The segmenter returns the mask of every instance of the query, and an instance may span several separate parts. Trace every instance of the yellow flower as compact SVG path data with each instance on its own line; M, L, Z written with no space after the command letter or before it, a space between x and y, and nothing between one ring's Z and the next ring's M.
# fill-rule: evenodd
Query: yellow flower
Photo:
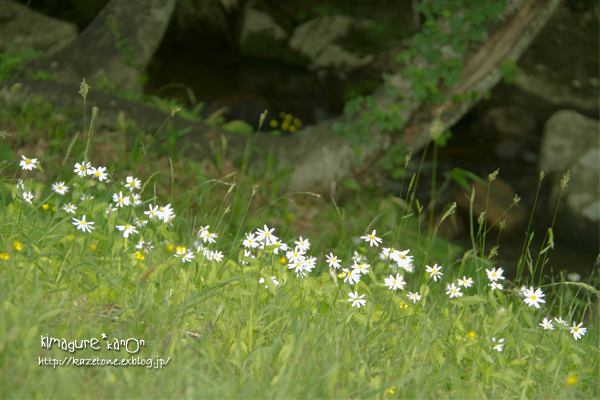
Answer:
M409 308L408 307L408 305L406 303L402 302L400 304L400 308L403 309Z
M390 388L386 391L386 392L390 394L394 394L395 392L395 386L394 386Z
M284 118L285 114L284 112L280 112L279 115L280 118Z
M181 246L177 246L176 248L176 252L180 253L185 252L185 248ZM173 245L168 245L171 246Z
M296 126L293 125L289 127L289 132L292 133L296 130Z
M135 254L137 259L144 260L145 258L145 256L141 253L138 251Z
M91 250L94 251L98 248L97 247L95 244L92 244L90 247Z
M281 264L285 264L287 261L286 257L282 256L279 260L279 261Z
M284 118L284 120L287 120L288 122L292 120L292 115L290 114L286 114Z
M13 248L17 251L22 251L23 247L22 243L20 241L16 240L15 240L13 244Z
M44 211L48 211L50 208L51 207L47 204L44 204L42 207Z
M278 125L278 121L276 120L272 120L270 121L270 125L272 128L276 128Z
M296 127L300 127L301 125L301 123L299 119L298 118L294 118L296 119L293 119L293 123Z
M284 121L281 126L281 128L283 131L287 131L289 128L289 123L288 121Z
M476 337L476 333L472 330L470 330L467 335L467 336L471 338L475 338Z
M52 211L56 212L57 211L57 207L55 206L53 206L52 209Z
M169 252L173 252L175 248L173 244L167 244L167 249Z
M4 252L5 253L0 253L0 259L6 260L10 258L8 253Z
M568 377L567 377L566 381L567 385L571 386L575 384L578 380L578 377L576 375L572 375Z

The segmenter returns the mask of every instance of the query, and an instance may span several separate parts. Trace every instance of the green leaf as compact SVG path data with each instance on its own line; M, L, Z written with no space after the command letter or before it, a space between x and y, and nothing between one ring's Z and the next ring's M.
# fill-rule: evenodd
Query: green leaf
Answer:
M250 135L254 132L254 128L249 124L244 121L240 120L234 120L229 122L222 125L223 129L228 130L226 131L234 132L246 135Z
M343 181L342 180L342 185L348 189L357 191L361 189L361 187L355 179L351 178Z

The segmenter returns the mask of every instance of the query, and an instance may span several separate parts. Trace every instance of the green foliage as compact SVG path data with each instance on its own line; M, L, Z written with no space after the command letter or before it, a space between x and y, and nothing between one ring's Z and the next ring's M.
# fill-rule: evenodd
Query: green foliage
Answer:
M504 81L507 83L512 84L518 74L516 67L516 62L513 60L509 60L507 61L503 61L500 66Z
M21 51L15 50L14 45L9 43L4 52L0 53L0 83L11 80L16 77L18 67L38 57L41 53L33 49L26 49Z

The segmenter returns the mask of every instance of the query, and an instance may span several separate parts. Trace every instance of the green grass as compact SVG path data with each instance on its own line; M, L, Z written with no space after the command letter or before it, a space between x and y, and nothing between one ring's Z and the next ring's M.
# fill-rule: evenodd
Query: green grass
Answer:
M549 280L538 282L546 254L525 264L515 282L503 281L504 290L489 290L486 270L495 266L493 257L480 254L488 226L472 220L473 248L463 252L436 235L436 226L421 229L420 218L429 212L413 200L415 181L406 177L408 209L398 207L399 200L349 191L338 204L309 193L285 194L286 173L277 171L271 158L266 171L232 170L225 154L199 163L184 158L166 141L124 125L121 131L74 135L69 120L51 107L34 103L0 114L0 128L9 132L4 141L0 196L0 398L422 398L598 398L599 339L597 321L589 319L597 299L597 276L590 277L592 285ZM313 244L307 255L318 257L317 267L304 278L298 278L270 245L253 251L254 258L244 257L242 242L246 233L266 225L277 228L274 233L292 247L300 235ZM158 369L141 366L39 366L40 358L63 360L72 356L78 359L169 359L169 364ZM380 258L381 247L396 247L413 256L414 273L399 270L407 283L403 290L391 291L382 283L392 272L389 262ZM348 269L355 250L367 257L371 271L352 287L326 264L325 255L334 252ZM198 254L188 263L175 256L179 246L193 249L202 226L219 236L208 248L223 252L223 262L210 261ZM133 224L152 205L172 204L176 216L170 225L153 220L126 239L115 225ZM104 214L115 192L130 193L122 187L127 175L141 179L141 205ZM42 336L69 341L97 338L103 349L70 351L42 348ZM74 162L81 162L87 153L93 166L107 166L111 183L80 177L72 172ZM576 342L568 329L555 322L556 331L546 331L539 325L544 317L559 317L569 322L586 321L587 334ZM519 295L519 284L542 288L546 302L538 309L528 307ZM136 354L106 349L116 338L145 340L145 346ZM68 201L78 206L75 218L96 222L91 234L77 230L70 215L59 209ZM16 153L42 151L41 168L22 172ZM450 300L445 285L465 276L473 278L474 286L463 290L464 296ZM373 248L358 238L375 230L384 243ZM434 282L424 268L436 264L443 266L443 279ZM52 192L49 185L62 180L71 188L64 197ZM366 299L365 307L352 307L347 293L356 291ZM134 247L142 238L155 247L147 253ZM503 352L493 351L493 338L504 339ZM407 292L420 292L421 300L413 304ZM27 147L45 137L46 148ZM23 191L34 194L32 205L23 200ZM530 269L537 282L521 274ZM95 197L91 201L81 200L82 194ZM18 179L24 179L24 189L17 188Z

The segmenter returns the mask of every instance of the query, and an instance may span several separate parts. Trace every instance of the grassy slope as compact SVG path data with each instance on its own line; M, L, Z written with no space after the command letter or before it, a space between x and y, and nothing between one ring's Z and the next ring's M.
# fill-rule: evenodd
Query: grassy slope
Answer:
M541 309L528 308L507 283L505 291L489 291L485 270L492 267L494 261L468 253L457 259L457 250L439 238L418 233L415 215L409 217L390 200L352 192L340 206L308 194L281 195L286 180L284 172L243 170L236 174L225 156L198 164L182 158L161 142L150 143L151 134L118 132L97 132L91 140L90 162L108 167L114 183L74 189L73 182L91 182L74 176L71 165L82 160L86 143L85 134L75 141L65 164L61 167L74 133L56 110L40 104L30 104L19 111L3 110L0 128L11 134L0 147L4 160L15 160L20 152L32 157L39 151L44 171L21 172L16 162L2 167L0 249L9 259L0 259L0 396L8 398L158 398L162 397L305 398L335 397L418 398L594 398L598 396L598 328L590 324L584 337L576 342L565 327L546 332L538 325L546 315L579 322L584 309L591 305L593 289L561 283L541 285L547 298ZM98 338L104 347L101 351L81 350L73 355L78 358L124 358L128 353L107 350L103 332L111 339L142 338L147 344L135 357L170 359L168 366L156 371L143 367L40 367L38 358L51 357L61 360L73 354L57 349L41 349L41 335L72 340ZM308 277L299 279L269 251L255 252L256 257L242 265L239 250L244 233L267 224L291 246L299 234L310 239L319 265ZM127 241L114 226L132 222L135 216L142 216L140 208L121 209L108 220L103 213L113 194L122 190L121 181L133 174L146 185L142 193L143 205L172 203L177 215L172 227L152 221ZM376 228L384 246L411 250L416 272L403 274L407 284L402 291L389 291L382 282L392 272L377 250L353 239ZM226 258L221 264L196 257L192 263L183 263L163 241L192 248L198 228L207 225L220 236L210 248L222 251ZM367 255L371 268L358 285L351 287L328 270L324 253L334 252L348 269L355 249ZM79 204L77 219L86 214L98 227L91 235L76 230L68 214L42 209L43 204L59 206L69 201ZM447 298L445 285L466 274L476 282L459 300ZM15 178L34 178L36 182L25 188L37 194L32 206L20 201ZM51 195L50 184L62 179L72 186L66 197ZM425 265L443 265L443 281L433 282L425 272ZM347 292L365 293L366 307L351 308ZM142 238L156 247L140 260L134 246ZM422 300L414 305L405 295L409 292L420 292ZM494 351L492 338L504 338L503 352ZM78 200L83 192L94 195L93 203ZM276 288L270 278L275 275L280 283ZM151 146L145 155L141 143Z

